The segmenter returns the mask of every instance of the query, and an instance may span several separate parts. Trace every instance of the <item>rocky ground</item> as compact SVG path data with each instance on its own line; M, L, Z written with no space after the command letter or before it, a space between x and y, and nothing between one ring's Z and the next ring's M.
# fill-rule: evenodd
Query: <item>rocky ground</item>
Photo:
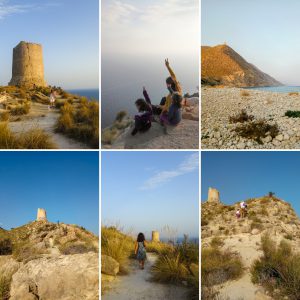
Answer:
M98 282L99 274L98 245L98 238L88 231L75 225L69 225L61 223L57 224L44 221L30 223L20 227L8 231L0 229L0 242L4 240L9 240L12 246L12 254L6 247L7 255L0 255L0 279L6 278L10 279L9 290L9 298L4 299L19 300L54 299L63 300L80 299L95 300L99 298L99 286Z
M168 299L173 300L186 299L188 293L188 289L183 287L172 285L161 284L156 282L151 281L151 268L157 259L157 255L153 253L147 253L147 259L144 270L139 269L137 261L132 261L130 265L130 271L128 275L119 277L115 280L110 283L107 291L102 297L103 300L116 300L120 299L125 300L138 300L142 299L147 300L155 299L160 300ZM106 286L109 279L107 275L102 274L106 279Z
M294 250L298 253L300 246L300 221L289 203L274 197L265 196L260 198L248 199L248 214L246 218L236 219L235 213L240 203L230 206L225 205L220 202L211 202L207 201L202 204L202 247L209 247L211 240L217 236L223 241L222 250L228 249L240 255L244 266L243 275L239 279L225 282L216 287L222 299L236 300L240 299L249 300L269 300L273 299L268 292L261 286L253 284L251 280L250 268L254 261L262 255L261 246L261 236L267 233L274 241L279 242L284 239L288 240Z
M292 95L285 93L277 93L253 90L246 90L249 96L242 96L245 90L237 88L215 88L203 87L202 92L201 125L202 125L201 142L203 149L300 149L300 118L290 118L283 115L289 110L296 111L300 111L300 94ZM230 124L229 118L238 114L244 109L248 115L253 115L256 120L264 119L271 124L277 124L280 132L273 138L268 134L262 139L262 143L258 143L257 141L239 136L234 130L239 124L236 123Z
M139 133L134 136L130 136L133 129L133 120L126 117L120 122L116 122L108 128L105 128L102 132L102 148L111 149L199 149L199 98L188 98L188 106L183 107L183 119L179 125L175 126L168 126L167 134L164 133L163 128L159 123L158 117L156 118L157 122L153 122L150 130L145 133Z

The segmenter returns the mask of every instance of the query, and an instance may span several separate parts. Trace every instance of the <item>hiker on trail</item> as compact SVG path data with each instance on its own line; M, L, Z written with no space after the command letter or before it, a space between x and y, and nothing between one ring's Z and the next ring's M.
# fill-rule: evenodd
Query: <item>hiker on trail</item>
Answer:
M49 98L50 105L49 108L55 108L56 93L54 90L51 90L51 92Z
M241 211L241 216L243 219L246 215L247 213L247 205L245 201L243 201L240 203Z
M238 220L241 216L241 213L239 207L236 212L236 216Z
M182 118L182 108L181 110L182 104L182 97L179 93L175 92L172 96L172 103L169 108L168 112L162 113L160 117L160 120L161 124L164 128L164 132L167 133L167 125L175 126L179 124Z
M143 233L139 233L137 239L137 240L135 244L135 254L139 263L141 269L144 269L144 265L146 258L146 250L145 237Z
M137 100L136 100L135 104L138 111L138 115L137 113L134 118L135 121L135 125L133 130L131 133L132 136L136 135L139 132L145 132L149 130L151 126L152 116L152 111L151 102L149 97L145 88L143 88L143 93L146 100L145 100L141 98Z

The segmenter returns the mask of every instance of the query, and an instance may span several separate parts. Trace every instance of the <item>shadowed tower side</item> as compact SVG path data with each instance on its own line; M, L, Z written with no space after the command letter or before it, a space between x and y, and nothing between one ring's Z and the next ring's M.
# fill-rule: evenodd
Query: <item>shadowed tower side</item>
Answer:
M43 56L42 45L38 44L21 41L13 50L12 78L8 85L17 86L24 86L28 87L37 86L45 86L47 85L44 78L44 71Z

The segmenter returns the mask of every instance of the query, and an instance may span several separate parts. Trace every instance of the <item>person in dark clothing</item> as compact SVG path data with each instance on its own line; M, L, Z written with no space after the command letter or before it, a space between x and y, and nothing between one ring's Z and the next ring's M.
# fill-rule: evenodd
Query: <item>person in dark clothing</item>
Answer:
M152 115L152 110L151 105L149 105L146 97L144 92L144 94L146 101L145 100L140 98L141 99L136 100L135 104L137 108L138 112L139 113L134 116L135 124L133 131L130 133L134 136L139 132L145 132L150 129L151 125Z

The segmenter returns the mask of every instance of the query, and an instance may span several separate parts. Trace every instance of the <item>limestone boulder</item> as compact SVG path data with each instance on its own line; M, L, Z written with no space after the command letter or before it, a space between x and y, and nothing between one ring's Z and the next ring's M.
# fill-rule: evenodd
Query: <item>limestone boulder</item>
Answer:
M101 255L101 273L108 275L116 276L118 274L119 270L119 264L116 260L109 256L105 255Z
M52 299L59 300L94 300L99 299L99 284L98 280L99 276L99 267L98 253L90 253L70 255L62 255L54 257L44 257L30 261L26 264L21 266L12 278L11 289L11 296L10 300Z

